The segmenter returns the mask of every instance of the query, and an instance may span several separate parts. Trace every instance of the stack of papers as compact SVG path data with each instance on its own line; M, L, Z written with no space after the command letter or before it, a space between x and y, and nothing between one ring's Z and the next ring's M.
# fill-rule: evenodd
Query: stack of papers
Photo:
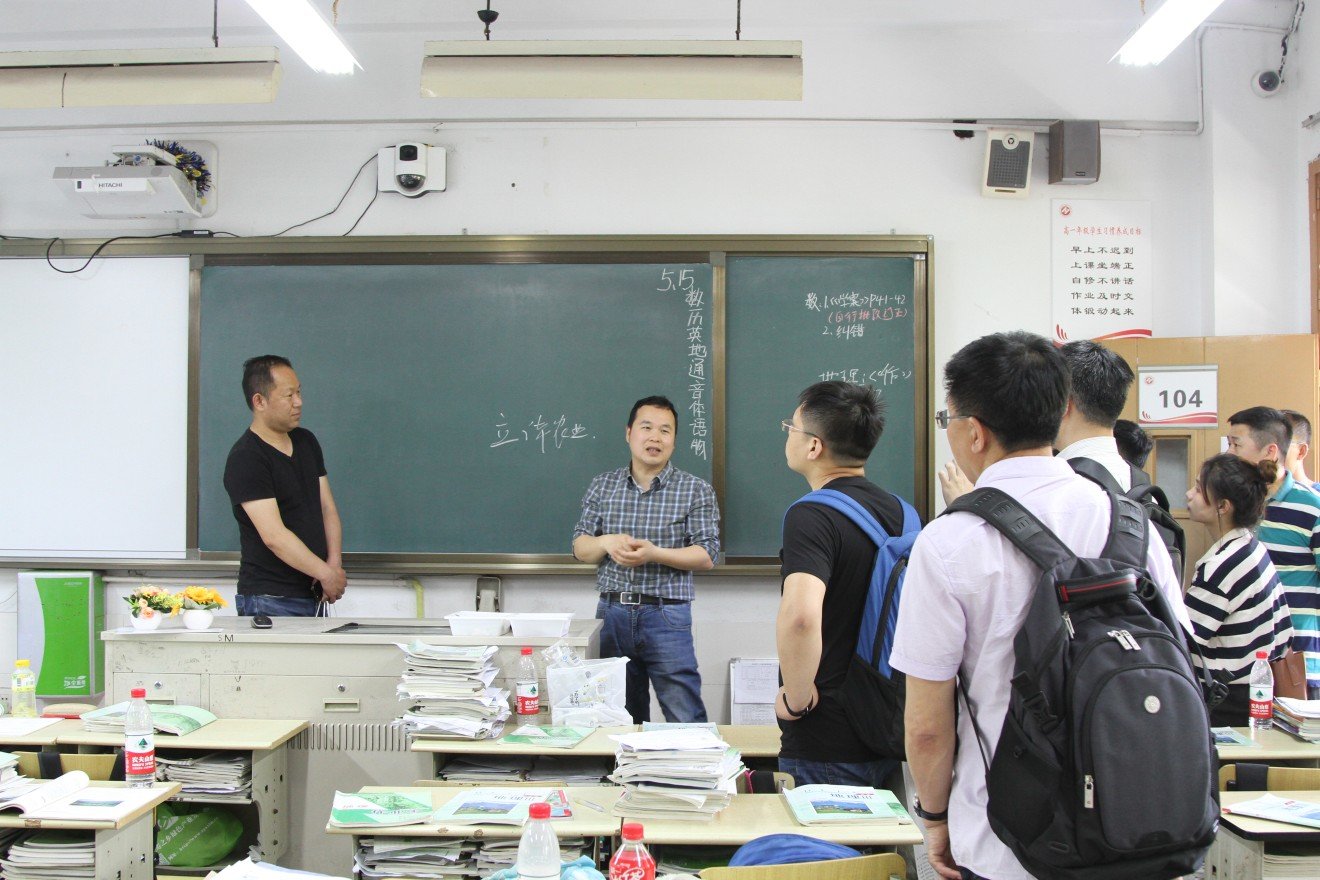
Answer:
M784 790L782 794L795 820L803 826L830 824L874 824L881 825L908 824L912 821L894 794L887 790L878 790L866 787L812 784Z
M280 867L264 863L254 863L248 857L238 862L226 866L218 872L213 872L207 875L208 880L343 880L343 878L312 872Z
M615 816L635 818L660 818L710 820L728 805L736 789L736 778L744 770L738 750L729 747L717 734L705 729L675 729L610 736L619 744L616 750L616 769L608 778L626 788L613 810Z
M87 832L52 830L40 831L20 839L10 847L7 855L0 859L0 867L6 880L45 880L49 878L93 878L95 874L95 850L93 835Z
M415 641L408 645L398 645L405 653L405 669L397 690L399 699L407 703L407 708L398 722L415 737L477 740L498 737L510 712L508 703L509 691L491 685L500 671L495 661L499 649L494 646L437 646Z
M1279 697L1274 700L1274 723L1282 729L1310 742L1320 742L1320 700L1302 700L1291 698Z
M231 753L213 753L195 757L168 757L158 754L156 758L156 775L159 780L182 783L182 795L206 795L208 800L245 800L251 796L251 754L235 755Z
M449 782L462 783L480 783L495 784L503 782L520 782L526 780L534 760L532 756L501 756L471 755L462 757L451 758L439 772L439 778Z
M383 880L387 878L406 877L428 880L439 878L474 876L478 873L472 856L481 843L469 840L442 840L432 837L366 837L361 839L354 861L356 873L365 880Z
M486 877L499 870L514 867L519 840L514 839L507 840L488 840L481 844L474 854L474 866L479 876ZM581 857L587 842L581 837L560 837L559 842L561 863L572 862Z
M572 807L566 792L562 790L549 788L473 788L464 790L435 810L432 821L440 826L491 824L522 826L527 822L530 804L546 802L551 804L551 819L572 816Z
M527 782L553 782L568 786L587 785L599 785L605 780L607 769L602 758L593 756L546 755L536 758L531 769L526 775Z
M217 716L207 710L197 707L173 704L148 704L155 729L168 734L185 735L217 720ZM125 701L80 715L86 731L124 734L124 720L129 703Z

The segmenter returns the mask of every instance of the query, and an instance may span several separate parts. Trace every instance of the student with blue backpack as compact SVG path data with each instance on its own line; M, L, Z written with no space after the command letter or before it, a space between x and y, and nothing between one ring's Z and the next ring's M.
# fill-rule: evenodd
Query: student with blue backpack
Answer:
M782 591L776 631L782 682L775 705L781 731L780 771L792 774L796 784L833 784L881 787L902 758L901 676L895 683L887 663L906 555L921 525L913 507L865 478L865 465L884 428L883 404L874 389L838 381L817 383L803 391L791 419L784 421L786 462L814 490L789 508L784 519L781 557Z

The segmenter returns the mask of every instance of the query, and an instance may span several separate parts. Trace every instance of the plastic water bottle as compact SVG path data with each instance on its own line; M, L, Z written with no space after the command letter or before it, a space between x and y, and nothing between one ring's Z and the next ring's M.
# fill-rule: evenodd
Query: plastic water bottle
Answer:
M538 678L532 647L523 647L517 664L515 677L516 711L520 722L534 723L540 711Z
M1249 680L1250 709L1249 714L1249 723L1251 731L1271 729L1272 725L1273 678L1266 651L1261 650L1256 652Z
M518 847L515 868L519 880L558 880L561 871L560 852L557 834L550 822L551 807L549 803L542 802L529 805L529 820L524 827Z
M155 781L154 727L149 707L145 700L145 688L132 688L131 698L124 720L125 742L125 779L130 787L150 787Z
M640 823L630 822L623 824L621 829L622 845L612 857L609 866L609 880L654 880L656 873L656 862L643 843L643 827Z
M26 659L20 659L15 661L15 668L12 674L11 685L11 715L15 717L37 717L37 711L35 689L35 677L30 668L30 661Z

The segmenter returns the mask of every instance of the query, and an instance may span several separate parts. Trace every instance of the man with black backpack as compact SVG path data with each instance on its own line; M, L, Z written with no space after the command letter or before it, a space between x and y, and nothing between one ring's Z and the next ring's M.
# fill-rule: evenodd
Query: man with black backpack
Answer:
M1175 571L1182 578L1185 553L1185 537L1182 528L1171 515L1169 502L1162 489L1152 484L1148 475L1121 455L1114 434L1114 427L1123 410L1134 375L1126 361L1115 352L1093 341L1081 340L1065 344L1061 349L1068 366L1071 390L1055 442L1059 457L1069 462L1075 471L1109 491L1126 495L1141 504L1173 560Z
M1070 393L1065 356L1043 337L1020 332L982 337L957 352L945 366L946 409L936 413L958 464L976 488L924 530L913 546L890 663L907 675L906 744L917 793L913 809L925 822L928 857L941 876L949 879L1162 880L1196 870L1214 834L1218 814L1208 716L1185 645L1186 610L1167 552L1135 504L1078 477L1051 449Z
M774 704L782 733L779 769L792 775L796 784L844 784L882 788L902 757L901 695L872 680L882 676L854 657L864 619L873 638L877 627L885 632L866 658L879 654L888 673L888 644L897 607L899 576L921 522L910 505L866 479L864 467L884 428L882 401L873 388L837 381L817 383L803 391L791 419L784 420L786 460L790 468L804 477L813 491L788 508L783 524L782 593L775 632L783 684ZM866 614L879 547L883 545L885 585L892 587L892 614ZM880 699L866 691L867 686L879 688ZM862 687L861 696L851 693L848 686Z

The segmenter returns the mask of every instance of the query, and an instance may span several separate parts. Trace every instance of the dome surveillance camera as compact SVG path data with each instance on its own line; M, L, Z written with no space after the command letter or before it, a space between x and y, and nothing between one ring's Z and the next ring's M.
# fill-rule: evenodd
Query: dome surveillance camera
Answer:
M378 191L399 193L410 198L418 198L430 192L443 191L446 187L446 154L444 148L416 142L405 142L378 151Z
M1252 79L1252 89L1259 97L1270 97L1278 93L1282 84L1280 74L1275 70L1269 69L1257 73Z

